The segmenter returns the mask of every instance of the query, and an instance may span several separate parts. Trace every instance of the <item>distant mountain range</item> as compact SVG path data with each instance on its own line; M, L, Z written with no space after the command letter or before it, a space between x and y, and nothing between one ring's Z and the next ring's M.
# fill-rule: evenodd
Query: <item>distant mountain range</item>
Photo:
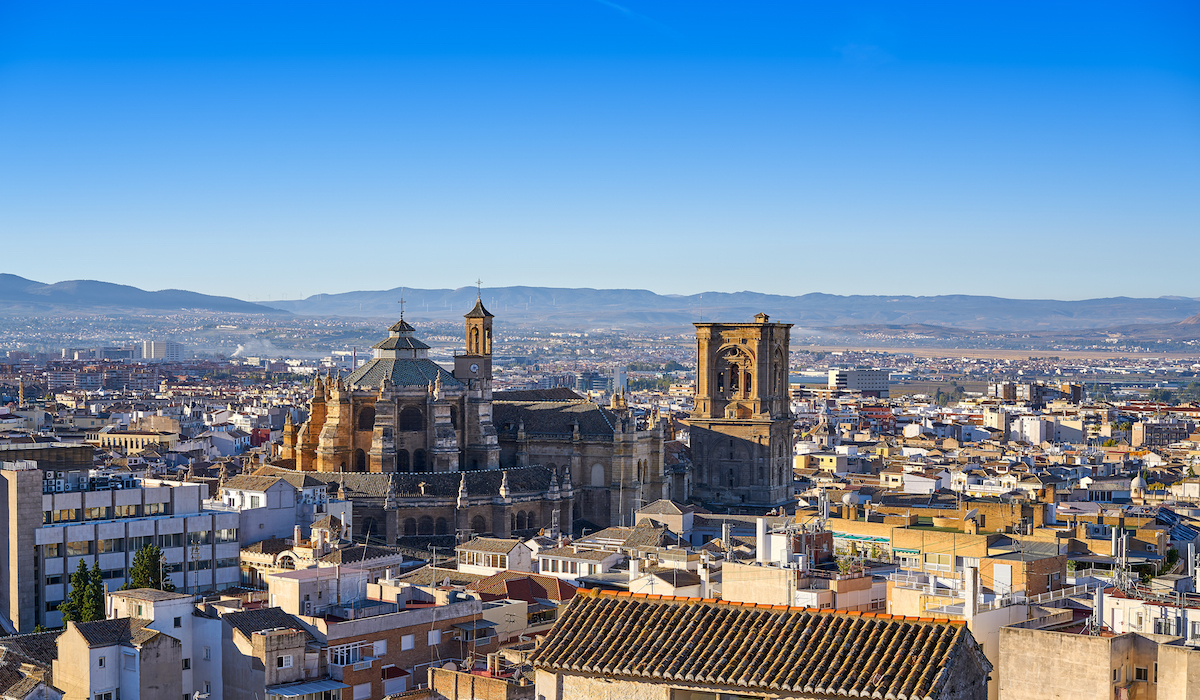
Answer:
M1200 299L1180 297L1148 298L1120 297L1074 301L1008 299L996 297L960 295L926 296L843 296L815 293L792 297L751 292L711 292L689 296L661 295L645 290L608 290L529 287L483 288L483 301L492 313L511 323L578 328L609 327L686 326L699 320L749 321L755 313L766 312L775 320L810 328L872 324L937 326L967 330L1009 331L1094 329L1139 324L1175 324L1200 314ZM408 288L313 296L308 299L260 303L301 315L397 317L399 310L397 302L403 296L408 317L415 320L444 320L460 318L474 304L477 289L469 288L430 290Z
M229 297L215 296L180 290L146 291L135 287L91 280L66 281L50 284L29 280L15 275L0 273L0 307L7 312L23 312L134 310L163 311L194 310L215 312L282 315L280 310Z
M687 327L697 320L748 321L759 311L803 328L932 326L966 331L1021 332L1083 331L1134 326L1200 325L1200 299L1181 297L1141 298L1118 297L1077 301L1029 300L963 295L923 296L842 296L817 293L789 296L744 292L709 292L689 296L657 294L648 290L523 287L483 288L483 303L504 323L578 329L603 328ZM301 300L253 302L180 290L146 291L135 287L82 279L46 284L10 274L0 274L0 312L199 311L254 314L284 314L394 319L400 314L399 299L405 298L406 317L415 321L459 320L474 304L477 291L474 287L429 290L408 288L315 295Z

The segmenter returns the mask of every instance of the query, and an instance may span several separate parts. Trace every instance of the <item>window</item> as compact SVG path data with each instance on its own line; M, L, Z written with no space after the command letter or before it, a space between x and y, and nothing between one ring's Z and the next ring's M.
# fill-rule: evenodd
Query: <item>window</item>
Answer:
M58 600L54 601L47 601L46 606L46 612L55 612L62 603L64 601Z
M123 670L136 671L136 662L137 658L136 654L128 653L122 653Z
M410 650L414 648L414 635L403 635L401 638L401 650L403 651Z
M184 658L182 661L182 666L183 670L191 670L191 658Z
M259 507L260 497L252 495L250 498L250 508L255 509Z
M98 553L124 552L124 539L120 538L116 538L114 539L104 539L99 541Z
M211 531L196 531L188 533L188 546L206 545L211 544Z
M144 512L146 516L165 515L167 512L166 503L149 503L144 505Z
M173 617L173 628L182 628L182 617Z
M369 682L367 683L360 684L353 686L353 700L370 700L372 684Z
M103 520L112 519L108 507L93 507L84 510L84 520Z
M117 518L122 518L141 517L141 505L126 505L124 506L116 506L114 509L114 513Z
M1120 681L1120 668L1114 668L1112 671L1112 682L1116 683Z
M216 561L216 568L223 568L238 567L240 563L239 558L235 557L228 558L218 558Z
M94 552L92 548L93 542L91 541L86 541L84 542L68 542L66 546L66 552L67 556L79 556L90 555Z
M1191 639L1200 639L1200 622L1191 622Z
M106 657L102 656L100 656L97 660L99 669L100 668L104 668L105 666Z
M1134 676L1134 681L1148 681L1148 668L1140 667L1135 667Z
M376 657L382 657L386 655L387 651L387 639L373 642L373 651L372 655ZM402 645L403 647L403 640Z
M238 528L228 528L226 529L221 529L216 531L216 541L218 544L225 543L234 543L238 541Z
M276 668L292 668L293 659L292 655L279 655L276 660Z
M136 616L141 617L143 613L143 608L141 604L136 605Z
M163 534L159 536L159 547L164 549L181 547L183 543L183 535L180 533L174 533L172 534Z
M104 693L99 693L95 694L95 700L112 700L113 696L112 692L106 692Z
M206 681L204 683L204 690L205 694L211 694L211 686L210 682Z
M211 659L211 648L207 646L203 646L203 657L206 661Z
M111 569L109 570L102 570L102 579L107 580L120 579L124 578L124 569Z
M441 643L441 630L434 629L428 632L428 645L433 646Z
M926 570L932 570L949 572L951 569L953 555L947 554L927 553L925 556L925 566Z
M44 549L44 558L57 558L62 556L60 544L56 543L43 545Z
M46 585L56 585L62 583L62 575L51 575L46 577ZM1193 623L1194 628L1196 623Z
M54 522L70 522L78 519L78 509L61 509L54 512Z

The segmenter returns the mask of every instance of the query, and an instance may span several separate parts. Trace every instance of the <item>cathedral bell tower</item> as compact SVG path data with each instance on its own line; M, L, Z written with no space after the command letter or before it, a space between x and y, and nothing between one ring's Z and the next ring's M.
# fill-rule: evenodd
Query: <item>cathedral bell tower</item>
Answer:
M480 297L472 310L465 315L466 324L466 353L455 357L454 377L465 383L474 379L490 379L492 375L492 348L493 316L483 305Z
M792 503L792 429L794 420L790 408L788 364L790 324L770 323L766 314L757 314L752 323L696 323L698 364L695 408L690 418L692 455L697 481L695 491L707 503L745 513L758 513Z

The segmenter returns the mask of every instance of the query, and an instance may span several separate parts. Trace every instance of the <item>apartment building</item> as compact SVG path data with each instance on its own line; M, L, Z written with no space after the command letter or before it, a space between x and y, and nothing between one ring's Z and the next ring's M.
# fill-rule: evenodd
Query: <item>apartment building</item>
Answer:
M70 621L58 639L58 657L53 663L54 685L63 691L63 700L148 700L188 698L182 691L182 645L179 639L152 629L148 620L133 618L119 618L80 623Z
M41 470L34 461L0 463L0 501L7 505L0 524L0 626L10 633L33 631L35 626L54 627L62 625L57 607L67 596L69 578L81 561L90 568L98 562L110 591L125 584L134 556L144 545L155 544L164 550L164 574L182 592L210 591L237 584L239 568L239 515L235 512L218 512L203 508L204 485L133 479L118 481L94 479L85 471Z

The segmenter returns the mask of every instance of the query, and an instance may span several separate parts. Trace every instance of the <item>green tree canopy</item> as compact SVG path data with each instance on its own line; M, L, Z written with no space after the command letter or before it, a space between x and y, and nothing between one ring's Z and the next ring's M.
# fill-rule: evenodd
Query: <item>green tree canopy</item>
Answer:
M69 577L69 591L65 600L57 608L62 614L62 620L64 624L70 621L85 622L82 616L84 609L90 577L86 564L80 559L76 571Z
M163 554L160 548L152 544L148 544L136 553L130 571L129 582L121 588L126 589L151 588L172 592L176 589L170 579L163 579Z
M83 599L79 617L83 622L105 619L105 592L101 570L96 562L90 572L87 585Z

